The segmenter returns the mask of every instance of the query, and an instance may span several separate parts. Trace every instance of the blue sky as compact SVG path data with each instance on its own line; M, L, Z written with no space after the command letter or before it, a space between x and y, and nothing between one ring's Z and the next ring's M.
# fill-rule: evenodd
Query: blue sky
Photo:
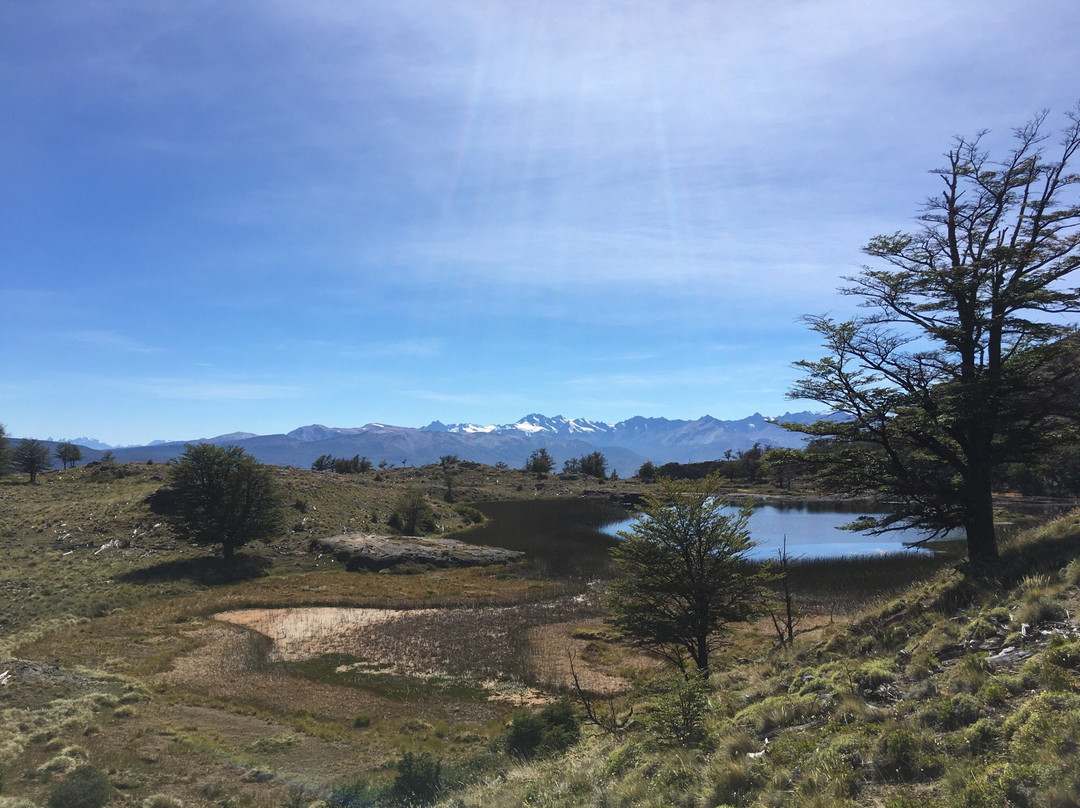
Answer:
M783 397L796 374L790 363L822 353L800 314L852 311L835 289L863 262L860 247L876 234L910 228L952 137L989 129L986 143L1006 145L1010 129L1049 106L1055 127L1080 96L1080 5L1073 0L875 0L420 2L74 0L67 2L0 0L0 289L5 325L0 351L0 420L14 436L93 437L115 444L204 437L240 430L272 434L310 423L355 427L371 421L417 426L436 420L505 423L533 411L614 422L634 415L736 418L803 407Z

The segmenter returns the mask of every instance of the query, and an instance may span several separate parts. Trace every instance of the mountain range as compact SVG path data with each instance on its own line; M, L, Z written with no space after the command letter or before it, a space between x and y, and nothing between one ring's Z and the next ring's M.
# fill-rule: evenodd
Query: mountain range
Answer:
M116 460L165 462L183 452L185 444L202 442L240 446L262 461L270 464L306 467L323 454L338 457L366 456L376 463L384 460L393 465L421 465L437 462L444 454L492 465L502 462L519 469L534 450L544 447L555 460L557 470L565 460L601 450L608 462L608 468L624 476L634 474L642 463L693 462L718 459L727 451L740 452L758 443L766 447L801 447L806 436L782 428L782 422L809 423L825 416L801 411L774 418L755 414L739 420L724 421L708 416L693 420L635 417L615 424L532 414L506 425L446 424L437 421L420 428L373 423L361 427L335 428L316 424L300 427L286 434L263 435L241 432L188 441L156 441L146 446L112 448ZM80 445L94 444L83 452L85 462L100 458L104 444L88 440Z

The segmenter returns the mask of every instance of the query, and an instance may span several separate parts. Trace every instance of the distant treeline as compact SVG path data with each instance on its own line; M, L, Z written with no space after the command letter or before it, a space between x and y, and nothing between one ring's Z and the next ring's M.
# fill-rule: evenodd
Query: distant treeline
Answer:
M811 440L804 449L782 448L764 448L759 443L744 451L725 453L723 457L715 460L690 463L668 463L657 466L648 461L638 471L638 478L648 481L660 476L676 479L701 479L715 473L727 478L730 482L751 484L770 482L784 489L798 488L830 490L833 482L822 475L821 455L829 448L826 440ZM1000 493L1012 492L1024 495L1061 498L1080 497L1080 443L1066 442L1024 463L1007 464L995 469L994 490Z
M319 457L312 464L312 469L318 471L330 471L340 474L352 474L365 473L372 470L373 464L368 458L356 455L350 459L333 457L332 455L327 454Z

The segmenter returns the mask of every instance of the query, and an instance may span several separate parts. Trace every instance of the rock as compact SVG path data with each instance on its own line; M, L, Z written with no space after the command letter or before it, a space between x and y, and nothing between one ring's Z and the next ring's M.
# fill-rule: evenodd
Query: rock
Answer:
M162 516L171 514L175 512L177 508L177 501L178 491L174 486L168 485L164 485L145 497L145 501L154 514Z
M996 654L990 655L986 657L987 663L993 667L1005 664L1021 661L1033 655L1033 651L1029 650L1019 649L1013 646L1009 646L1004 648Z
M427 537L395 537L371 534L346 534L312 541L312 550L332 555L350 570L378 571L405 564L439 567L456 567L479 566L506 563L521 559L525 553L500 548L474 545L451 539Z

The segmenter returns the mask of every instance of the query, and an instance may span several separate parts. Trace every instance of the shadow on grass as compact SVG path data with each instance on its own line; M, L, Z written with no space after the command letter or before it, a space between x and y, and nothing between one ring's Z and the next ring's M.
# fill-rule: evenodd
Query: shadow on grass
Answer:
M237 555L231 565L227 565L220 556L209 556L187 559L177 559L166 561L122 574L117 579L133 584L147 584L182 579L205 585L224 584L264 577L271 564L270 560L259 556Z

